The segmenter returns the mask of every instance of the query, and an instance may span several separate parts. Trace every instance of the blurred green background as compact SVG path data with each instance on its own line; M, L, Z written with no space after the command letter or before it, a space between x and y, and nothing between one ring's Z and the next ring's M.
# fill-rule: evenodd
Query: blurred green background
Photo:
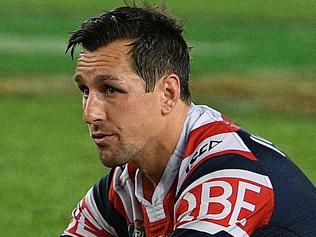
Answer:
M88 136L87 130L81 118L81 98L71 82L76 61L64 54L66 42L70 32L78 28L82 21L115 7L123 5L122 1L101 1L49 0L45 1L25 0L16 0L6 1L0 0L0 115L1 132L0 149L1 153L0 166L0 236L58 236L67 225L73 208L83 195L106 171L99 162L96 150ZM208 104L224 113L249 131L271 140L288 154L315 184L316 180L316 29L316 1L308 0L233 0L170 0L165 1L170 13L177 16L183 22L185 30L184 35L192 49L192 61L191 86L194 102ZM156 4L161 1L149 1Z

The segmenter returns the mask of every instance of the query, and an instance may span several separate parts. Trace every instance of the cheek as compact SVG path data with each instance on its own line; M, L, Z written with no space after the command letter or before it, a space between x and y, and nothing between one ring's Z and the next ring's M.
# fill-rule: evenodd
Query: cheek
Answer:
M129 135L130 136L136 137L141 136L145 133L149 133L151 131L147 131L152 127L151 121L152 123L151 112L146 110L146 106L139 105L135 105L133 106L128 106L119 110L121 111L117 113L117 121L120 127L126 131Z
M149 98L147 98L151 95L147 94L146 97L142 96L130 98L116 105L116 109L117 122L122 124L122 123L130 129L136 132L139 132L134 130L138 130L143 133L151 133L148 130L156 127L161 116L161 113L157 99L152 96Z
M141 123L146 124L150 124L154 122L155 120L159 118L160 113L157 105L153 103L147 102L146 104L146 102L134 107L133 111L130 112L135 114L135 120L137 120L141 125Z

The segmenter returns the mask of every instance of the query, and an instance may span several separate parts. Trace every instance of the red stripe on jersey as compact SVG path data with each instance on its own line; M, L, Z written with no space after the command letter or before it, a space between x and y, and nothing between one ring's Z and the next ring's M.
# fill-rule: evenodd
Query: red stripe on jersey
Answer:
M213 154L208 157L209 158L222 155L229 154L237 154L249 159L252 160L256 161L257 159L252 152L250 152L239 150L226 150L224 151L218 152Z
M136 172L138 168L131 162L130 162L128 163L127 164L128 174L132 183L135 185L135 180Z
M183 157L185 158L191 155L192 153L195 149L198 144L199 144L205 139L212 136L224 133L233 132L234 132L240 129L237 125L231 122L225 120L223 121L218 121L209 123L197 128L190 132L188 139L188 143Z

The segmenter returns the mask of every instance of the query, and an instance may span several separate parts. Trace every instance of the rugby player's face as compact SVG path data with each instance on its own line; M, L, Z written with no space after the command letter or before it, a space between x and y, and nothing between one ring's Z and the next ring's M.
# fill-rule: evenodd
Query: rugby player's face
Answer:
M116 41L93 52L85 50L80 54L74 78L83 95L83 117L89 128L91 137L97 146L101 161L106 167L112 167L123 164L131 160L135 159L145 151L150 145L159 132L159 116L161 116L159 105L160 104L159 93L156 89L151 93L145 93L145 84L142 78L137 75L131 67L128 44L132 42L126 40Z

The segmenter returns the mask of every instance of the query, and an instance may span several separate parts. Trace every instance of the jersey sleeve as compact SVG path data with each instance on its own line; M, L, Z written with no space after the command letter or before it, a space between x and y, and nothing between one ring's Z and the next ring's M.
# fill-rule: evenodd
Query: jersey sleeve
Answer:
M189 171L184 180L177 193L177 200L175 206L175 230L172 237L193 236L205 237L203 236L244 237L251 236L257 229L269 223L273 211L274 203L274 197L273 188L269 178L260 168L257 161L250 159L239 154L225 154L206 159Z
M67 236L86 237L108 237L121 236L125 234L126 229L124 225L125 221L124 217L116 210L112 202L110 201L108 196L110 191L112 172L110 172L107 176L103 177L95 186L91 188L73 211L72 214L72 219L69 225L66 229L61 236L63 237Z

